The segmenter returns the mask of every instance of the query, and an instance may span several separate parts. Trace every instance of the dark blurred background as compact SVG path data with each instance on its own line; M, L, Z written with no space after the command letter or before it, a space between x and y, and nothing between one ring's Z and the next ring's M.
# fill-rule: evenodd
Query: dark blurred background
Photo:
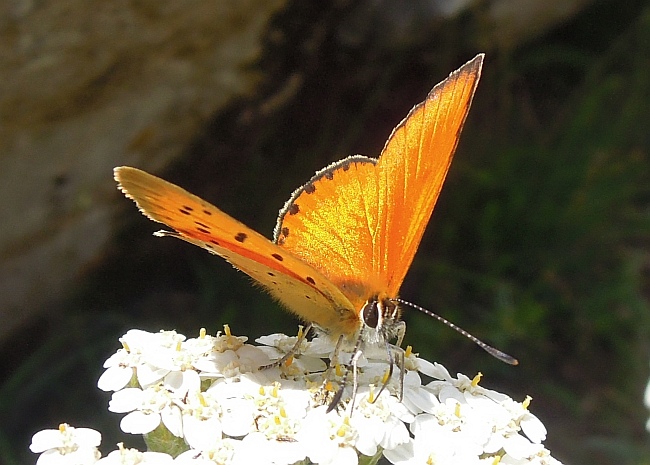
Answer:
M202 2L60 0L56 2L8 2L0 7L0 214L0 368L0 464L34 463L28 447L32 433L64 422L101 430L105 452L119 441L142 448L138 438L119 433L119 416L106 411L109 395L95 388L103 361L119 347L117 338L129 329L175 329L191 337L203 326L214 334L227 322L236 334L294 333L298 323L223 261L180 241L151 237L157 228L115 190L111 168L125 163L144 168L182 185L270 238L277 212L293 191L321 167L350 154L378 155L393 126L438 82L479 52L487 53L482 79L447 181L401 295L440 314L520 360L514 368L498 362L448 328L408 309L406 341L426 358L442 362L452 373L485 373L482 385L506 392L517 401L532 395L531 409L549 428L546 446L565 464L649 464L650 456L643 392L650 373L650 2L646 0L518 1L285 1Z

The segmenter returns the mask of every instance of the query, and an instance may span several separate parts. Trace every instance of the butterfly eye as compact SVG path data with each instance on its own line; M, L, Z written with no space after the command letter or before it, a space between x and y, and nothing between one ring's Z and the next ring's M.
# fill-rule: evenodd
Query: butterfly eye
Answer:
M379 315L380 309L377 300L374 299L367 302L363 307L361 312L364 323L369 327L374 329L377 328L379 321Z

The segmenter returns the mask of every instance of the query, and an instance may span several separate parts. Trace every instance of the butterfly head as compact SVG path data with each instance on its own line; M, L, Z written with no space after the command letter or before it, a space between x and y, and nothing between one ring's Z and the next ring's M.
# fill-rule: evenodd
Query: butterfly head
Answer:
M405 329L405 324L401 319L401 309L396 301L385 296L378 295L374 295L362 306L359 312L359 317L362 324L362 329L363 339L368 343L381 343L389 341L396 337L398 338L398 346Z

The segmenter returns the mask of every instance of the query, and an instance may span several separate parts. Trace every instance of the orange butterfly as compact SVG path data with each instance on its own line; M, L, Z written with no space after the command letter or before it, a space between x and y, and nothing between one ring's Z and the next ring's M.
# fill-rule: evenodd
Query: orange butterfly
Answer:
M177 186L135 168L117 167L114 176L125 195L134 200L145 215L172 228L175 232L158 232L185 240L224 258L236 268L251 276L288 309L333 338L355 343L358 351L365 344L386 344L397 336L399 345L405 330L400 314L398 291L411 264L443 184L476 88L479 80L484 56L480 54L433 88L423 103L417 104L393 131L378 159L358 155L346 158L317 172L311 180L294 192L281 211L272 242L207 202ZM448 322L494 355L512 364L514 359L484 344Z

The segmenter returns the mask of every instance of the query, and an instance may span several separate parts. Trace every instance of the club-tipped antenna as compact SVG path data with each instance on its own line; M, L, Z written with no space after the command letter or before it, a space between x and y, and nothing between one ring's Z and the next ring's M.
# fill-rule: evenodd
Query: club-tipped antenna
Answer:
M494 357L510 365L518 365L518 360L511 356L487 344L443 317L431 311L417 305L401 299L394 299L394 301L404 305L407 305L418 310L423 313L436 319L469 339Z

